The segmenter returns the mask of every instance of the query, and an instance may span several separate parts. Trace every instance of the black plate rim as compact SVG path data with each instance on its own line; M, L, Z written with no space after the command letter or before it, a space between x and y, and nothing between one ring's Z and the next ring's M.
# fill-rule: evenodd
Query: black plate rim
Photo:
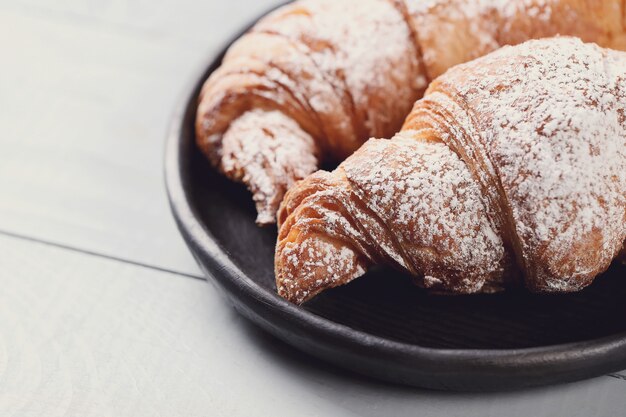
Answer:
M221 60L228 46L252 25L248 25L204 64L192 79L172 115L166 142L164 163L165 183L171 210L181 233L196 260L209 279L214 279L225 292L238 311L258 325L289 344L316 356L356 372L392 382L431 388L468 391L499 390L572 381L606 374L626 368L626 332L602 338L579 342L519 349L445 349L425 347L396 341L359 331L316 315L283 299L276 294L261 287L237 267L202 222L190 198L186 175L185 148L196 144L185 143L182 137L188 109L195 109L200 87L212 70ZM476 380L475 386L467 386L471 380Z

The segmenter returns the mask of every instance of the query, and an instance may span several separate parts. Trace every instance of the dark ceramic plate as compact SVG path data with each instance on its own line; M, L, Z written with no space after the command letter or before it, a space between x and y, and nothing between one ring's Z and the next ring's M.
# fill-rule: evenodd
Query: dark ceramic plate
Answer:
M202 83L221 61L223 52L214 57L193 83L173 118L166 154L166 180L172 210L184 239L207 276L218 284L240 313L277 337L306 352L353 371L389 381L438 389L461 390L495 390L570 381L596 376L626 368L626 267L615 265L590 287L579 293L567 295L533 295L522 291L491 295L465 296L442 296L430 295L412 285L410 279L397 272L380 268L346 286L327 291L300 308L276 296L273 269L273 253L276 235L275 227L259 228L254 224L255 212L250 196L245 189L226 180L214 172L194 144L194 119L199 89Z

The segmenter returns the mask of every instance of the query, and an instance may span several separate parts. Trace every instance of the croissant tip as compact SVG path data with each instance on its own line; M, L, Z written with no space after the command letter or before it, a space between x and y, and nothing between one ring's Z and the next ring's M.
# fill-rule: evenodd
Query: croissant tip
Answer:
M289 302L299 306L314 296L314 295L305 289L297 287L294 285L289 285L288 280L283 279L282 274L277 270L277 277L276 282L277 290L277 294L282 298Z
M255 221L256 225L262 227L268 227L273 225L276 224L276 217L266 213L258 213L257 217Z
M265 196L258 194L254 196L257 215L255 221L257 226L264 227L270 226L276 224L277 216L277 204L274 203L275 199L273 200L269 199Z

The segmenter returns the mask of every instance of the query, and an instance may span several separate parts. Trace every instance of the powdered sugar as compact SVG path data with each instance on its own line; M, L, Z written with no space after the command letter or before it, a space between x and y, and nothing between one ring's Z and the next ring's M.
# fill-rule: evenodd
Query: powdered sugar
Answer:
M626 54L607 50L569 38L527 42L453 69L432 84L426 98L417 103L402 132L390 140L371 140L332 173L320 172L299 183L289 193L283 206L289 215L280 230L276 256L277 281L299 282L301 274L294 264L322 262L331 278L318 284L332 286L347 282L356 275L339 269L343 255L354 260L363 255L370 263L388 263L418 276L425 287L463 293L480 291L491 292L516 279L519 268L530 289L537 291L574 291L587 285L619 254L626 237ZM326 253L300 251L299 241L311 245L331 238L333 264L324 263ZM288 256L285 247L299 255ZM306 291L306 282L298 288Z
M230 48L220 68L213 73L203 88L196 126L199 144L214 165L226 173L231 171L222 169L222 139L230 124L249 109L261 109L281 111L295 121L315 142L316 157L332 162L341 161L353 152L370 136L389 137L396 133L415 100L420 97L428 81L454 65L483 55L506 43L515 44L527 39L565 33L619 47L626 46L620 6L617 2L574 2L558 0L303 0L291 3L264 18ZM273 201L261 202L257 194L257 203L274 208L281 195L264 194ZM249 188L268 188L268 184L253 184L257 177L251 174ZM272 214L261 216L268 221L273 218ZM279 193L284 184L274 184Z
M301 303L324 289L336 286L358 277L365 273L364 267L358 262L356 253L348 247L335 244L323 239L307 239L297 245L290 243L286 245L282 251L282 255L286 261L281 277L277 282L277 290L279 294L297 303Z
M385 0L335 1L337 0L303 0L277 12L274 16L259 25L256 30L278 33L296 41L300 47L305 46L308 54L340 94L347 93L354 106L354 122L364 130L360 133L366 137L391 135L396 132L411 106L426 86L425 81L419 74L418 61L419 57L409 25L402 13L393 1ZM388 93L395 86L393 96Z
M360 256L370 263L389 263L420 277L427 276L422 282L423 286L441 291L468 293L493 290L502 286L506 256L500 234L488 215L479 189L464 163L445 144L421 141L419 132L405 131L390 140L370 140L353 156L349 158L333 173L319 172L296 185L286 196L283 210L291 210L291 200L305 197L280 230L276 256L276 273L279 293L294 302L302 302L326 288L347 283L364 272L362 263L357 269L353 265Z
M474 139L477 147L493 163L506 196L528 274L533 281L531 285L550 290L573 290L585 285L614 258L626 235L626 131L623 118L626 107L626 55L583 43L571 37L545 41L532 41L515 48L506 48L474 63L452 70L446 75L443 88L454 88L470 104L478 121L480 136Z
M429 275L442 281L440 287L463 292L476 292L482 288L486 280L500 270L504 255L502 240L487 214L480 190L465 164L445 144L418 140L420 132L404 131L391 140L370 140L359 152L360 158L350 158L342 166L356 193L395 236L395 240L403 249L403 256L409 265L405 268L420 275ZM383 247L387 256L393 259L400 256Z
M440 75L452 66L482 56L507 44L515 44L528 39L551 36L559 33L559 27L552 22L553 10L552 5L560 6L564 2L559 0L405 0L413 18L420 42L427 73L431 79ZM584 33L586 25L581 24L587 16L580 16L574 19L575 24L571 25L565 29L566 33L575 34ZM567 13L575 13L580 9L585 9L583 4L568 9ZM561 19L565 19L563 10Z
M310 135L303 131L295 121L278 111L252 110L244 114L233 122L223 138L223 146L222 169L232 177L249 185L257 206L257 222L262 224L273 222L275 213L284 193L296 180L301 179L316 169L317 163L315 156L315 144Z

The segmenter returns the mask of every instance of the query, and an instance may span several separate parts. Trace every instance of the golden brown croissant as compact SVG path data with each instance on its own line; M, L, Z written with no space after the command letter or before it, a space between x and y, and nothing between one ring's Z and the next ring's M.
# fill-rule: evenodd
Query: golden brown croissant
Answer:
M321 162L339 162L352 153L369 137L389 137L397 132L416 99L421 97L429 81L454 65L481 56L506 44L515 44L530 39L562 34L573 35L608 47L623 48L626 44L623 16L623 2L619 0L302 0L286 6L267 16L230 48L220 68L212 74L202 89L196 123L198 144L215 166L231 179L245 183L253 194L258 213L257 223L274 223L276 211L285 191L297 180L315 171Z
M569 38L552 38L507 47L466 64L459 65L432 82L424 98L416 103L401 131L391 140L372 139L332 172L319 171L294 186L285 197L278 215L279 232L275 261L278 294L299 304L328 288L341 285L363 274L371 264L387 264L411 274L420 286L443 292L462 293L491 292L521 283L534 292L573 292L586 286L617 257L626 242L626 54Z

